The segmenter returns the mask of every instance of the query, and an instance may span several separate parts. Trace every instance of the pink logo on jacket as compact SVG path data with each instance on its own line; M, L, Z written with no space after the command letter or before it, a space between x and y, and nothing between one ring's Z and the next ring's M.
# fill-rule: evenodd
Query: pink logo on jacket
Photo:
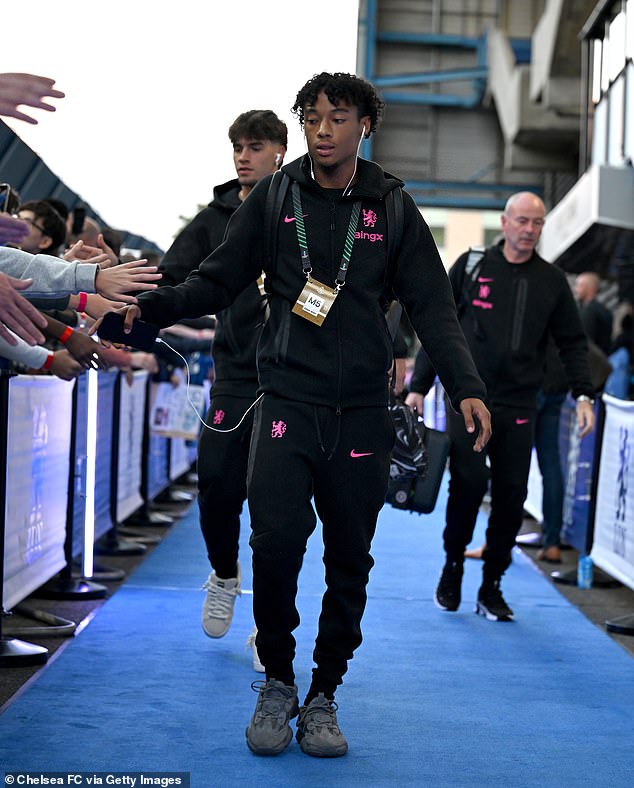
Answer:
M489 300L492 292L492 288L489 283L493 283L494 279L489 277L478 277L477 281L478 283L478 297L472 300L472 306L482 309L493 309L493 303Z

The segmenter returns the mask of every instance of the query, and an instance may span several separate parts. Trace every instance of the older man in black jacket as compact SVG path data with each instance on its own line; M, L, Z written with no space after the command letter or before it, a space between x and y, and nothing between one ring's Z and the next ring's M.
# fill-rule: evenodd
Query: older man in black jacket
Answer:
M577 419L582 437L593 429L594 418L586 339L570 287L563 272L542 259L535 251L544 223L545 209L540 197L526 191L510 196L502 216L503 241L489 248L476 262L472 252L463 254L448 272L463 329L478 371L487 387L487 402L492 414L493 437L487 448L490 472L483 454L475 455L468 448L453 412L448 412L448 428L451 438L449 494L444 535L446 560L434 598L439 608L455 612L460 605L464 552L473 535L476 519L491 474L491 508L484 551L483 579L478 594L476 611L495 621L511 621L513 612L502 596L500 581L511 560L511 550L522 521L534 435L536 393L543 379L546 348L549 336L556 342L571 391L577 402ZM419 355L407 402L422 413L422 399L435 374L423 351Z

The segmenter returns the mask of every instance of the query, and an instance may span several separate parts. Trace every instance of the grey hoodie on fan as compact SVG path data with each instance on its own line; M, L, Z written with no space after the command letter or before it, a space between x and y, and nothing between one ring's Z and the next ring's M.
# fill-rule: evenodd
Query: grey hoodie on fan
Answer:
M60 258L44 254L35 255L12 247L0 247L0 272L18 279L33 279L33 284L27 289L19 292L36 306L49 309L58 308L65 308L69 294L81 292L94 293L96 276L100 268L97 264L73 262L68 262Z

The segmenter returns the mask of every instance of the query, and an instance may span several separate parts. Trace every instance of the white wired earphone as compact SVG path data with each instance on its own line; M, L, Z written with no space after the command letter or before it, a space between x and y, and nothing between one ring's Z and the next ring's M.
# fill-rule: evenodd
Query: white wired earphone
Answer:
M167 343L160 337L155 340L155 342L163 344L183 360L185 364L187 376L187 399L197 418L204 427L210 430L220 433L229 433L238 429L245 419L248 414L259 402L262 398L264 394L260 394L252 404L247 409L237 424L229 429L218 429L207 424L200 416L197 409L190 396L190 372L189 365L186 358Z
M357 153L355 159L355 164L353 172L351 177L348 183L343 191L343 196L345 196L356 174L358 158L361 144L366 133L365 124L362 128L357 148ZM316 181L314 174L312 157L309 156L310 164L310 171L312 179Z

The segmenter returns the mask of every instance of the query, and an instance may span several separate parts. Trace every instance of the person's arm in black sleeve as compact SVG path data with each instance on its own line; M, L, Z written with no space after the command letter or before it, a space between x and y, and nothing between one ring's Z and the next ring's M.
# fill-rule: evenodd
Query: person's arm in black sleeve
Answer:
M406 359L408 354L408 347L402 329L399 327L396 332L393 343L393 353L395 359Z
M415 363L410 385L410 391L420 394L424 397L431 388L436 377L436 371L423 347L421 346L415 358Z
M199 265L222 241L222 237L216 237L214 230L218 224L218 220L213 221L211 209L206 208L197 215L177 236L163 257L159 266L159 271L163 276L160 286L175 286L183 282ZM224 223L222 229L224 235Z
M50 310L65 311L68 307L70 298L69 294L64 296L54 297L48 298L44 297L40 298L32 298L28 299L32 305L41 310Z
M202 330L206 329L213 330L216 326L216 321L215 317L208 315L202 317L193 319L184 319L179 322L183 325L198 330Z
M246 287L260 276L262 269L262 262L265 258L262 230L264 219L264 207L268 179L264 178L254 188L249 197L231 217L223 243L201 262L197 270L191 273L185 281L177 286L163 287L145 295L150 297L138 296L138 306L141 311L141 319L161 327L169 326L184 318L194 318L216 313L229 306Z
M397 328L396 333L393 339L393 348L394 366L393 370L394 382L394 391L397 396L401 396L405 388L406 368L406 363L408 352L408 348L403 331L400 325Z
M473 450L481 452L491 436L490 414L485 406L486 388L477 371L458 319L453 291L431 233L410 196L404 192L405 233L396 264L394 291L403 304L410 320L437 373L454 409L463 415L466 431L477 434Z
M463 333L458 320L453 290L430 231L409 195L404 192L405 222L405 232L395 268L394 291L403 304L414 328L456 411L460 411L460 402L466 398L486 399L486 389L476 369Z

